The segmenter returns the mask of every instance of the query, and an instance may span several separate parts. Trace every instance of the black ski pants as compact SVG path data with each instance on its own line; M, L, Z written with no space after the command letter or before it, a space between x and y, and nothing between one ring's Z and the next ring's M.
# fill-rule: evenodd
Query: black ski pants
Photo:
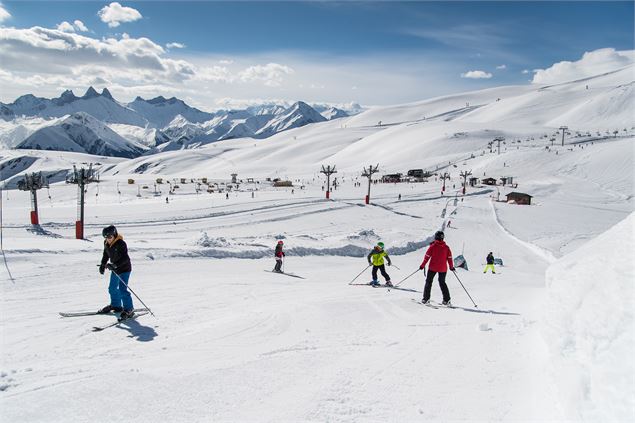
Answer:
M385 270L385 266L383 264L379 266L373 266L372 272L372 276L373 280L377 280L377 274L378 270L379 270L386 281L391 281L390 277Z
M274 269L274 271L278 272L282 271L281 269L283 264L282 259L276 259L276 263Z
M429 270L427 274L423 297L423 301L428 301L430 298L432 285L434 277L437 273L433 271ZM447 285L445 281L447 272L438 272L438 277L439 284L442 292L444 302L450 301L450 294Z

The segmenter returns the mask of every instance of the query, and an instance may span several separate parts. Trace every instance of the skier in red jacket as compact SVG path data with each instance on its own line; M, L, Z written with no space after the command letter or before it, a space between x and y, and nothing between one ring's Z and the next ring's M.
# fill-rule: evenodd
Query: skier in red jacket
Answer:
M435 241L432 242L427 250L423 261L419 268L423 270L428 262L430 263L428 269L422 302L427 305L430 301L431 289L434 276L438 273L438 280L443 296L443 305L451 306L450 299L450 294L445 281L448 265L451 271L455 270L451 251L449 247L444 241L444 233L438 230L435 234Z

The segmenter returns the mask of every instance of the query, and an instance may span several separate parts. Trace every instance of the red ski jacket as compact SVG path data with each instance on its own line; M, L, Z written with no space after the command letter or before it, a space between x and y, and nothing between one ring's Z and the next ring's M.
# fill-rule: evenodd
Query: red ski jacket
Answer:
M447 265L449 265L450 270L454 270L453 260L451 251L448 245L443 240L436 240L430 244L430 245L426 252L425 256L420 268L423 269L428 262L430 262L429 269L430 271L439 272L447 272Z

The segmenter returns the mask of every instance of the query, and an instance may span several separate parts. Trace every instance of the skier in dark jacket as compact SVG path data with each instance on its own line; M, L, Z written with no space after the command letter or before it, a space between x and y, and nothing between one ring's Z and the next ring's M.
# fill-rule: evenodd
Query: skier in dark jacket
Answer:
M285 257L285 254L283 250L283 244L284 244L282 240L279 240L275 248L275 257L276 263L273 271L276 272L282 272L283 257Z
M491 270L495 275L495 268L494 266L495 262L494 257L492 252L491 252L487 255L486 260L486 266L483 272L484 273L488 272L487 271L487 270Z
M127 250L127 246L122 237L117 231L115 227L111 225L102 230L102 234L104 238L104 249L99 271L103 275L106 269L111 271L109 286L110 304L104 307L97 312L101 314L107 314L113 312L121 312L120 319L125 319L134 315L134 309L131 295L127 287L132 268L130 258Z
M419 268L423 270L428 262L430 262L428 269L422 302L425 304L429 303L434 276L438 273L438 279L443 297L443 305L451 305L450 300L450 294L445 281L448 265L451 271L455 270L451 251L449 247L444 241L444 233L438 230L435 234L435 241L432 242L427 250L423 261Z
M390 277L385 270L384 261L384 257L386 260L389 267L392 264L387 252L384 249L384 242L378 242L371 252L368 254L367 258L369 265L373 264L372 275L373 280L369 283L373 286L379 286L377 275L378 269L386 281L386 286L392 287L393 285L391 282Z

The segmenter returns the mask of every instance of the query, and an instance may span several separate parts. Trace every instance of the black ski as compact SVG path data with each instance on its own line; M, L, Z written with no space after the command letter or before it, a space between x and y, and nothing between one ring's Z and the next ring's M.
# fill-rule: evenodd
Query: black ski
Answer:
M436 305L429 302L427 303L423 303L422 300L417 300L413 298L411 298L412 301L420 305L423 305L430 308L436 309L440 308L440 307Z
M80 317L97 315L112 316L116 316L116 313L109 313L105 314L92 311L87 311L83 312L59 312L60 317ZM148 309L144 308L134 309L135 312L139 312L148 311Z
M393 289L398 290L410 292L421 292L414 289L399 287L401 286L391 286L379 284L378 285L374 285L370 283L353 283L348 285L357 286L370 286L376 288L386 288L389 290Z
M274 271L264 270L266 272L277 274L285 275L288 276L303 279L307 279L301 276L290 273L282 272L278 272Z
M140 317L149 313L149 311L141 311L143 312L136 313L131 317L121 320L118 319L116 322L107 325L101 326L94 326L92 330L93 332L97 332L102 331L108 328L113 327L131 320L135 320L136 318Z

